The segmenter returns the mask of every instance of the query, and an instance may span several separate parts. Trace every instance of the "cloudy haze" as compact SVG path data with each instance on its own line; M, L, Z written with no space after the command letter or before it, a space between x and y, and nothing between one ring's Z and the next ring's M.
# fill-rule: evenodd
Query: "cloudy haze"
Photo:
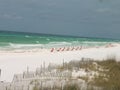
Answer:
M71 35L78 36L90 37L115 38L120 39L120 0L0 0L0 30L20 31L29 32L53 34Z

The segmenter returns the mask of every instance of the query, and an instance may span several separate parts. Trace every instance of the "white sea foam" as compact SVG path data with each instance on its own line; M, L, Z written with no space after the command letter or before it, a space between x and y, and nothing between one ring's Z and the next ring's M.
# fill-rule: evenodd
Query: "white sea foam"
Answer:
M104 44L113 43L115 42L99 42L95 41L97 42L93 41L84 41L81 43L86 43L90 44L88 43L95 44L99 44L103 43Z
M37 48L38 47L43 47L43 44L17 44L9 43L10 46L14 48L25 48L29 47L27 48L32 47L30 48L35 47Z
M29 35L25 35L26 39L27 38L31 37Z
M45 46L52 47L59 47L62 46L60 47L64 46L68 46L73 45L71 43L67 42L51 42Z
M111 43L112 44L117 43L115 42L106 42L94 41L80 41L82 42L78 41L74 41L73 40L72 45L76 45L74 44L78 45L91 46L92 45L93 46L97 46L106 45Z
M59 45L71 45L71 43L67 42L51 42L48 44Z
M41 44L40 41L34 41L37 43L31 44L20 44L9 42L11 43L2 43L0 47L0 50L6 50L4 51L8 50L13 51L11 50L19 49L20 51L20 49L25 51L26 50L30 49L28 50L32 49L30 50L35 49L42 49L40 48L44 49L42 48L46 49L49 48L64 47L68 47L71 46L69 47L74 46L81 46L90 47L88 46L92 47L97 46L101 46L106 45L111 43L112 44L116 42L99 42L95 41L97 42L93 41L95 42L91 41L83 41L79 42L81 41L77 41L65 42L66 41L60 42L50 42L45 44ZM2 45L6 44L5 45L5 46Z
M38 41L36 41L36 43L41 43Z
M50 41L50 39L48 38L45 40Z

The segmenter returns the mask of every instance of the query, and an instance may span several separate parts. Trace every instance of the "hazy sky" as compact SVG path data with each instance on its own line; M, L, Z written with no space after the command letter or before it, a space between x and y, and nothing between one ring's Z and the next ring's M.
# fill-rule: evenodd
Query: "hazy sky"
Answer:
M120 0L0 0L0 30L20 31L31 32L35 32L52 34L56 34L73 35L88 37L99 37L116 38L120 39Z

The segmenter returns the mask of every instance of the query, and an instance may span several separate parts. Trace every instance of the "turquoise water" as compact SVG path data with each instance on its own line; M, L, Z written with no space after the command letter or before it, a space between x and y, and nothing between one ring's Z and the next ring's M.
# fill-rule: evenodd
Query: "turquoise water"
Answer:
M106 44L119 42L119 40L108 39L92 38L84 38L69 36L51 35L42 34L28 33L11 32L8 32L0 31L0 49L3 50L7 50L22 49L27 49L42 48L48 48L57 47L72 46L101 46Z

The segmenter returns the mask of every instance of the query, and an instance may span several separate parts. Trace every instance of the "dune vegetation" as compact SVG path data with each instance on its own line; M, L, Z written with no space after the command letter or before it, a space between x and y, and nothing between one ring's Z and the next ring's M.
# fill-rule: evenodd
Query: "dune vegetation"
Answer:
M80 70L84 70L87 74L84 76L77 76L75 80L74 81L77 83L70 83L74 80L73 79L72 76L63 87L58 88L56 87L55 89L55 87L51 90L120 90L120 61L116 61L116 59L114 58L108 58L108 59L100 61L100 60L87 59L83 59L79 61L76 61L74 60L67 63L68 62L64 62L63 65L58 65L57 69L61 71L66 70L68 70L72 72L75 70L77 73ZM81 80L85 81L85 83L86 87L82 88L84 87L77 82L77 81ZM38 86L34 87L34 90L41 90L36 87ZM45 90L51 89L49 87L47 88L45 88ZM44 90L44 88L42 89L43 90ZM79 74L81 74L80 72Z
M93 71L98 73L93 75L95 76L91 78L90 77L89 75L87 76L80 77L79 75L78 79L82 79L85 80L89 88L86 90L96 90L96 86L97 88L97 90L99 89L102 90L120 90L120 61L116 61L116 59L114 58L109 58L105 60L100 61L102 60L83 59L79 61L70 61L69 63L65 63L63 67L60 69L68 69L72 71L74 69L78 70L81 69L85 69L86 72L90 72Z

